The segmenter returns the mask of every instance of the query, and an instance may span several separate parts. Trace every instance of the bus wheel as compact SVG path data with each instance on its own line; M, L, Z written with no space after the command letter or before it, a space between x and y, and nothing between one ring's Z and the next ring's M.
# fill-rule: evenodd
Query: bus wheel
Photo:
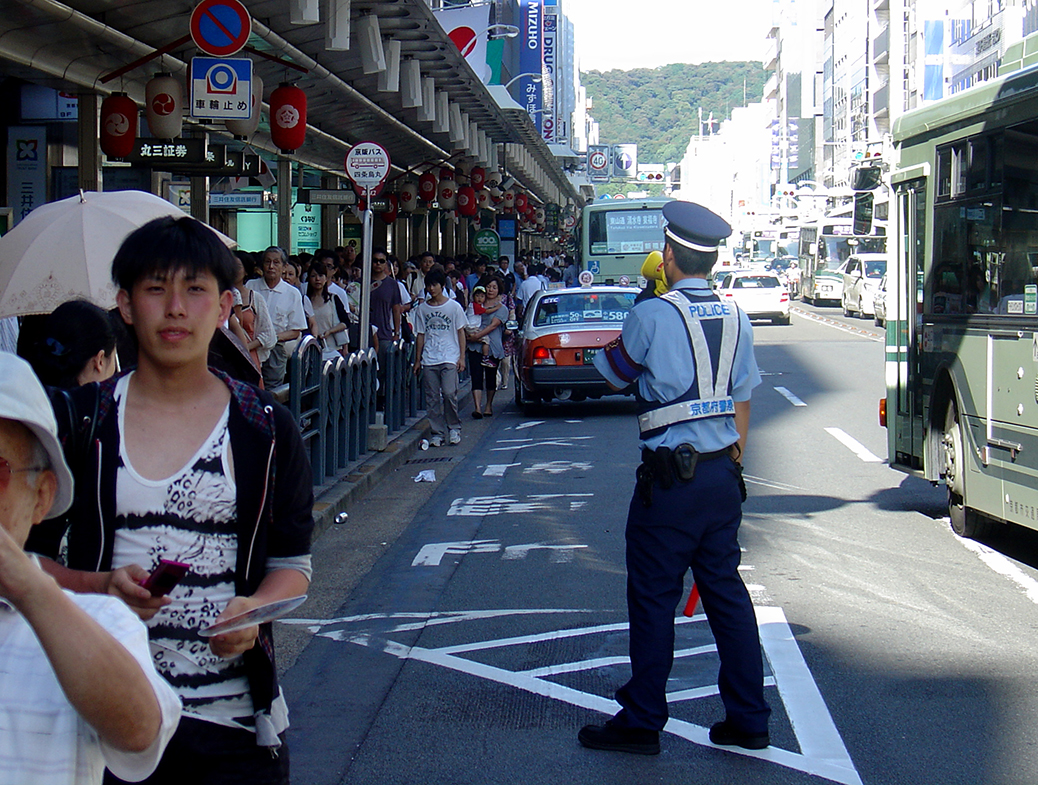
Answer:
M941 439L942 469L947 489L949 516L952 530L961 537L972 538L983 535L988 530L988 521L964 503L965 485L964 437L955 403L951 402L948 407Z

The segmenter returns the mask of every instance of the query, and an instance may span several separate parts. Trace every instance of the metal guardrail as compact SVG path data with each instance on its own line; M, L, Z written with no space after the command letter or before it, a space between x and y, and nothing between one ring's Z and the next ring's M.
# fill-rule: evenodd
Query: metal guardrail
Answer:
M377 356L374 349L354 352L346 358L339 356L325 360L320 343L311 335L300 340L289 359L286 376L288 383L273 391L276 398L286 404L299 426L311 463L315 485L330 484L349 472L352 466L368 453L368 426L375 423L378 402L383 400L384 421L390 434L403 429L408 418L416 417L422 405L420 386L413 372L414 346L403 341L392 342L388 347L383 391L379 389Z

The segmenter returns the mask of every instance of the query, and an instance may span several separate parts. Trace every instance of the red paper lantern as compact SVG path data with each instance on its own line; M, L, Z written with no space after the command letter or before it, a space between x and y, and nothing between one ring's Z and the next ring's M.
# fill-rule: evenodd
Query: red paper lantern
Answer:
M387 224L392 224L396 219L398 215L399 205L399 200L397 194L391 194L387 197L390 204L389 209L381 213L380 216L383 222Z
M421 175L419 179L419 188L418 192L419 196L423 202L431 202L435 200L437 195L437 177L430 171Z
M525 213L528 202L528 196L523 192L518 192L515 197L515 207L518 212Z
M442 179L439 184L439 191L438 196L439 206L445 210L455 210L457 191L457 183L452 179Z
M516 203L516 195L514 191L510 190L505 190L503 193L503 205L505 213L511 213L515 209Z
M126 158L132 153L136 141L138 125L138 106L124 93L114 93L104 99L101 106L100 119L100 147L107 156L113 158Z
M457 200L457 204L458 210L463 217L472 217L478 214L478 207L475 190L470 186L463 186L458 189Z
M282 153L289 154L301 147L305 139L307 116L307 99L303 90L288 83L282 83L269 97L271 139Z
M475 191L481 190L484 186L486 182L486 171L481 167L476 166L470 171L470 181L472 186Z

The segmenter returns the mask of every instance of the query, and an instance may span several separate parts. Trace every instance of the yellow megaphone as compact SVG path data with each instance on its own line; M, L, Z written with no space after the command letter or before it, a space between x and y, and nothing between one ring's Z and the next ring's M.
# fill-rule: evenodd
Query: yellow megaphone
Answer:
M655 281L655 295L659 296L666 293L669 289L664 270L664 265L662 253L658 251L651 251L646 257L641 268L641 276L650 281Z

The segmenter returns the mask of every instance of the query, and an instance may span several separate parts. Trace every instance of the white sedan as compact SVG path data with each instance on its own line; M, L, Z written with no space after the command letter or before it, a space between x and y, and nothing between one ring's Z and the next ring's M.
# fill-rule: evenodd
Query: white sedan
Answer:
M883 253L863 253L850 256L842 267L842 289L841 302L844 316L856 315L861 318L875 315L874 302L879 283L886 272L887 258Z
M724 277L716 287L716 293L723 299L732 299L752 319L769 319L776 324L790 324L790 305L788 289L775 273L749 270L741 270L730 273Z

